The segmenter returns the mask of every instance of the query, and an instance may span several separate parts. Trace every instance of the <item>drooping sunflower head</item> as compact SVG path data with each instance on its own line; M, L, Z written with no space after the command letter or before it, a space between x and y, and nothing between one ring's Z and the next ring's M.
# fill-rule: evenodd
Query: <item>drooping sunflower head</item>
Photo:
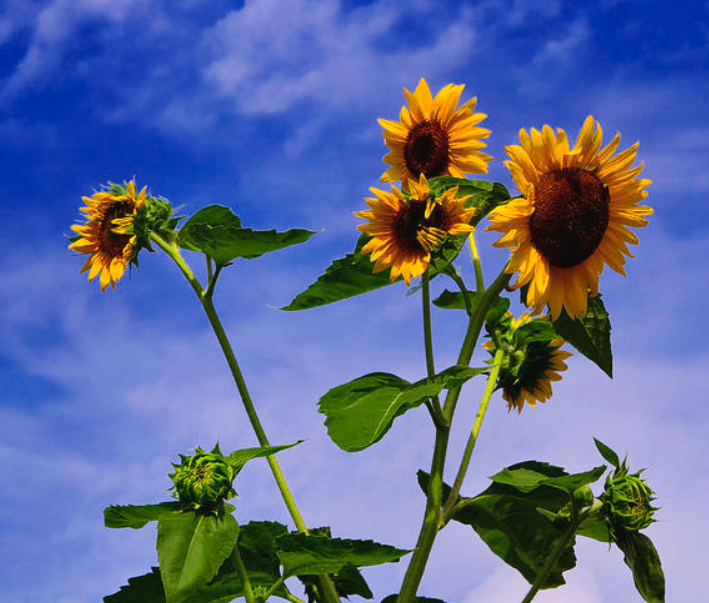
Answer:
M379 118L378 123L384 128L383 134L386 146L391 150L383 159L390 167L381 177L382 182L395 182L400 180L405 191L409 180L417 180L422 173L428 178L447 175L462 178L467 174L487 173L487 164L492 158L480 151L487 145L481 140L489 136L490 131L477 126L487 115L474 112L477 99L473 99L457 107L464 86L448 84L433 98L426 81L422 78L414 92L403 89L409 106L402 106L399 122Z
M638 144L614 155L620 141L620 134L616 135L607 146L601 149L602 129L590 115L585 121L573 149L569 144L566 133L560 128L555 132L546 124L542 130L519 131L521 144L505 147L511 159L505 162L522 196L492 211L487 229L504 233L494 246L511 248L512 257L506 271L519 274L514 287L529 285L525 301L536 315L548 304L552 318L556 321L563 308L572 319L586 315L588 294L597 295L599 277L606 264L623 276L627 256L632 257L627 244L637 244L638 239L628 227L647 226L647 216L654 212L650 207L637 204L646 197L650 180L638 178L644 166L632 167L636 157Z
M372 237L361 250L362 254L371 254L375 273L391 268L390 279L392 283L401 275L409 286L412 279L423 274L431 259L431 253L443 243L448 235L455 235L474 231L470 223L475 213L475 207L466 208L465 203L469 196L456 197L459 188L454 187L447 190L438 198L431 195L430 186L422 173L417 181L409 181L408 188L412 191L409 197L394 186L391 192L370 188L375 197L364 199L371 209L353 213L358 217L369 221L356 228Z
M564 344L564 340L551 335L551 326L546 317L533 318L526 312L517 320L508 313L496 326L491 340L482 345L494 356L498 348L503 350L502 362L497 382L497 388L502 390L503 399L508 403L508 410L516 409L520 414L526 403L533 408L538 401L543 403L552 396L551 382L562 380L559 373L566 370L567 366L564 361L572 355L568 352L560 349Z
M68 248L89 255L80 272L89 271L89 282L99 275L102 292L110 285L115 289L115 284L123 275L128 264L135 261L139 248L136 235L133 231L133 225L136 218L145 207L146 199L146 187L137 195L134 181L130 180L124 187L116 184L111 184L108 190L97 192L91 197L82 197L87 206L80 208L85 215L86 223L72 226L77 235Z

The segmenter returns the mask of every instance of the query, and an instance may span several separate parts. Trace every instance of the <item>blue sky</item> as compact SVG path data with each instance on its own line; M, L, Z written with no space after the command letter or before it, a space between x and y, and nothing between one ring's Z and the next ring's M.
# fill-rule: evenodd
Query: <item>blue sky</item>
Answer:
M375 369L414 379L424 374L419 305L402 284L325 308L294 314L275 311L354 245L357 211L385 168L379 117L395 119L404 100L401 87L413 89L421 76L436 90L450 82L467 84L463 97L478 96L478 110L488 114L490 177L513 186L501 160L520 127L561 126L574 137L586 115L593 114L609 137L620 130L623 149L639 139L654 213L629 264L627 280L607 271L600 281L614 326L615 378L612 382L586 360L574 358L549 404L511 416L498 396L494 399L464 491L475 494L501 466L534 457L581 471L598 463L592 436L629 453L633 466L644 467L660 497L660 521L648 530L662 556L668 580L668 599L688 603L704 601L707 519L701 508L709 493L706 318L709 191L706 102L709 91L709 2L487 0L483 2L284 0L252 0L244 4L213 0L3 0L0 4L0 193L2 208L0 300L0 599L9 603L88 603L110 593L155 562L153 531L109 531L102 527L102 508L113 503L145 503L164 499L170 461L180 452L220 440L225 449L255 445L212 335L185 282L164 256L143 254L140 267L107 294L77 273L84 260L67 251L64 235L77 217L81 198L103 183L131 178L191 212L212 202L232 206L249 227L325 229L305 245L232 267L222 280L216 300L274 443L308 440L280 457L308 523L332 525L336 534L412 547L424 504L413 475L428 464L432 432L425 412L404 416L380 444L365 452L346 455L329 442L314 403L328 388ZM519 601L525 584L464 528L449 528L438 541L421 592L453 602ZM579 543L579 564L565 588L538 596L540 603L640 601L620 555L594 542ZM266 467L253 462L237 483L239 519L286 519ZM461 335L461 317L436 314L438 364L452 363ZM406 566L398 564L366 573L379 598L396 590ZM482 388L475 383L461 402L453 447L461 448ZM491 279L507 258L481 229L479 239L486 273Z

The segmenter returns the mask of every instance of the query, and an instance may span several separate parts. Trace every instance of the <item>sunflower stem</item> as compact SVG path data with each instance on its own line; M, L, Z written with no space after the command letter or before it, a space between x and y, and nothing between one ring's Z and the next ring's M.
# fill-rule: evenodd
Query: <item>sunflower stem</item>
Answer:
M427 376L430 378L435 375L435 367L433 345L431 319L430 286L430 276L427 269L422 276L422 299L423 321L425 352L426 360ZM434 424L439 424L442 419L442 414L439 397L437 395L432 398L431 402Z
M212 259L209 255L205 253L206 262L207 276L207 282L210 283L213 277L213 272Z
M203 297L210 299L213 297L213 293L218 279L221 271L223 267L222 265L217 265L213 273L209 278L207 290L203 293Z
M472 314L473 310L472 302L468 291L462 278L453 270L445 272L456 284L460 290L463 297L464 303L469 318Z
M447 501L444 506L443 511L443 522L447 523L452 515L452 511L462 487L477 440L489 403L491 396L494 391L501 366L503 357L503 351L498 349L494 357L492 369L488 378L487 384L477 412L471 432L466 445L459 469Z
M468 236L468 240L475 273L477 292L482 293L485 289L483 275L480 258L474 234L474 232L470 232Z
M522 603L530 603L534 598L545 582L551 570L554 566L567 544L573 537L581 522L585 519L586 515L582 515L581 519L575 516L575 520L571 522L567 530L557 542L551 553L547 558L545 563L538 575L536 577L532 586L522 601ZM572 498L572 505L574 504Z
M443 476L453 414L461 391L462 386L448 391L443 409L444 424L437 427L425 512L415 550L412 556L404 578L397 603L413 603L437 534L442 526L442 494ZM463 366L468 366L487 313L494 302L510 280L510 276L503 270L490 287L479 299L470 318L468 328L462 345L457 364Z
M213 329L231 372L253 430L261 447L269 447L270 443L261 424L232 347L215 309L211 296L205 296L205 292L189 267L181 256L179 249L176 243L169 244L153 232L151 236L155 243L173 259L189 282L199 299ZM266 458L284 502L299 532L308 534L308 530L292 495L275 456L270 454ZM319 578L324 597L329 603L339 603L339 599L333 582L328 575L320 575ZM218 270L214 275L213 282L218 275Z
M244 589L244 595L247 603L256 603L256 599L253 592L249 577L240 554L239 548L237 543L232 552L231 557L236 567L239 576L242 582Z

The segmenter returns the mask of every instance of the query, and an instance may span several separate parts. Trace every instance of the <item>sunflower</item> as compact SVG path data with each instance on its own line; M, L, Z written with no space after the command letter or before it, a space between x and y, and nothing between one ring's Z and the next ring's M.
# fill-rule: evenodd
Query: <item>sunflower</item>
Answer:
M113 184L109 190L94 193L92 197L83 197L86 206L79 209L86 214L86 224L71 226L79 236L69 245L69 249L90 255L80 272L89 271L88 281L92 281L99 273L101 288L104 292L109 284L115 289L115 284L123 275L127 264L135 259L137 252L136 235L132 233L132 226L138 212L144 208L146 199L146 187L137 195L134 182L130 180L124 188Z
M545 403L552 395L551 382L559 381L563 378L558 374L568 369L565 361L573 354L560 349L566 342L562 339L556 337L546 341L533 335L539 331L533 330L546 320L545 315L534 320L527 312L515 320L508 312L508 318L502 320L507 323L507 331L499 336L501 347L506 350L498 377L497 388L502 389L502 397L508 404L508 412L515 408L520 414L526 402L530 407L535 407L537 402ZM482 345L494 356L496 346L492 341L487 341ZM532 328L524 328L528 324Z
M614 156L621 139L619 133L601 150L602 129L592 116L588 116L571 150L564 130L559 128L556 133L546 124L541 133L532 127L530 136L524 129L520 130L521 145L505 147L511 160L504 161L523 196L493 210L489 215L491 224L486 229L505 233L494 245L511 248L512 257L506 271L510 273L520 271L514 287L529 285L525 302L537 314L548 304L552 318L556 321L563 307L571 318L584 317L587 311L587 294L597 295L599 277L606 264L624 276L625 255L632 257L626 244L637 244L638 238L627 227L647 226L647 216L653 213L652 208L637 204L648 195L645 189L652 181L638 178L644 166L631 167L636 157L638 143Z
M453 187L445 191L441 197L435 199L430 193L430 188L425 176L421 174L418 181L412 180L407 183L411 192L410 199L394 186L391 193L373 188L369 189L376 197L364 199L371 209L353 213L357 217L370 221L357 227L360 231L373 236L362 248L361 254L371 254L371 260L375 263L374 274L391 267L390 279L392 283L401 275L409 286L412 279L424 273L430 261L431 251L439 247L447 236L471 232L475 229L469 223L475 213L475 208L465 208L465 202L470 196L455 197L459 187Z
M477 99L473 98L461 106L456 108L464 86L448 84L433 98L426 81L422 78L414 92L404 89L409 106L402 107L399 122L382 119L377 120L384 129L383 134L386 146L391 150L382 160L391 166L381 177L382 182L395 182L401 180L405 191L408 180L417 180L422 173L428 178L447 175L462 178L467 174L486 173L490 156L479 151L487 145L480 140L488 137L491 131L477 126L487 115L474 112Z

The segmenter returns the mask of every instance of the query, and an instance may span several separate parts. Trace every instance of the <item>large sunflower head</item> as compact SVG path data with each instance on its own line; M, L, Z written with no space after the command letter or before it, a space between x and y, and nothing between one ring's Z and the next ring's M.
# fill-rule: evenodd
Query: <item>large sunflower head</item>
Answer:
M520 130L521 145L505 147L511 160L504 161L523 196L491 211L488 229L505 233L494 246L511 248L512 257L506 271L519 274L514 286L529 285L525 302L537 314L548 304L553 320L557 319L563 308L572 319L586 315L588 291L597 295L599 277L606 264L624 276L625 256L632 257L626 244L637 244L638 239L628 227L645 227L652 208L637 204L646 197L650 180L638 178L644 166L634 167L638 144L614 155L620 141L620 134L616 135L607 146L601 149L602 129L590 115L584 123L573 149L569 144L566 133L560 128L555 132L546 124L540 132L532 128L529 135L524 129Z
M439 247L448 235L455 235L473 231L474 227L469 224L475 213L475 208L466 208L465 203L469 196L457 197L458 187L447 189L439 199L432 196L425 176L421 174L417 181L408 181L409 197L393 186L391 192L370 188L375 197L364 199L371 209L357 212L353 215L369 221L356 228L372 237L361 250L362 254L371 254L375 273L391 268L390 279L392 283L401 275L409 286L411 279L420 276L427 268L431 258L431 252Z
M422 78L414 92L403 89L409 106L402 106L399 122L379 118L378 123L384 128L383 137L390 152L383 159L390 167L381 177L382 182L395 182L401 180L405 189L409 180L417 180L422 173L428 178L447 175L462 178L467 174L486 173L490 156L479 151L487 146L481 139L489 137L490 131L477 126L487 115L474 112L477 99L473 99L457 107L464 86L448 84L433 98L426 81Z
M572 353L560 349L565 343L563 339L556 337L548 338L543 335L551 332L551 326L545 317L534 319L526 312L516 320L509 313L497 325L490 341L485 342L483 346L494 356L498 348L504 351L496 388L502 389L503 398L508 404L508 410L516 409L520 414L526 403L533 408L537 402L543 403L552 396L551 382L562 380L559 374L567 369L565 361Z
M99 275L101 288L104 292L109 284L115 289L115 284L123 275L128 264L136 259L139 247L132 227L137 216L144 209L146 200L146 187L137 195L134 181L129 181L125 187L114 184L107 190L94 193L93 197L83 197L86 206L79 209L85 213L86 223L71 226L78 235L69 246L69 249L90 255L80 272L89 271L88 281L92 280Z

